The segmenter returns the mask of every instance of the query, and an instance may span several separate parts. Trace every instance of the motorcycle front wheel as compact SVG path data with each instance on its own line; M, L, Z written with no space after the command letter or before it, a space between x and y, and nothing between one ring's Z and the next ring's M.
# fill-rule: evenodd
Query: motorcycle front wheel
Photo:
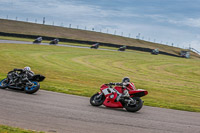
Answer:
M0 88L3 89L7 88L8 84L7 83L7 78L0 81Z
M102 105L105 100L105 96L103 94L101 97L99 93L97 93L93 95L90 99L90 104L94 106L98 106Z
M143 101L138 97L134 97L132 98L134 102L133 103L129 102L131 103L125 103L124 107L127 111L131 112L135 112L139 111L142 107L143 105Z
M39 83L35 81L30 81L34 84L31 86L26 86L25 88L25 92L29 94L32 94L38 91L40 87L40 84Z

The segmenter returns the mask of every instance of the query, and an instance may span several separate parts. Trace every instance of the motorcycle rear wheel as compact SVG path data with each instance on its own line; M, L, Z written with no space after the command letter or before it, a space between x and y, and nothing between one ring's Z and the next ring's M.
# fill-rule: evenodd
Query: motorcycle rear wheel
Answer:
M132 104L128 104L127 102L124 106L125 109L130 112L135 112L139 111L142 107L143 105L143 101L138 97L133 97L132 99L136 101L136 103Z
M90 99L90 104L94 106L98 106L102 105L105 100L105 96L103 94L102 96L98 98L97 96L99 96L99 93L97 93L93 95Z
M25 90L26 93L31 94L32 94L38 91L40 87L40 84L38 82L34 81L32 81L33 85L34 86L28 87L30 86L26 86L24 90Z
M0 81L0 88L3 89L7 88L8 84L7 83L7 78Z

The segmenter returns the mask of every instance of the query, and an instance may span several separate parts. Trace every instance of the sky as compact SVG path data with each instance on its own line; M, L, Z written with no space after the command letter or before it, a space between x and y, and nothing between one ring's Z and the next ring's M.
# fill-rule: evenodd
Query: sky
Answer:
M143 39L144 40L163 44L164 45L172 45L176 47L186 48L190 47L194 48L200 52L200 0L0 0L0 18L32 22L43 23L43 17L45 17L45 23L49 25L53 25L60 26L69 27L81 29L92 30L105 33L114 34L127 37Z

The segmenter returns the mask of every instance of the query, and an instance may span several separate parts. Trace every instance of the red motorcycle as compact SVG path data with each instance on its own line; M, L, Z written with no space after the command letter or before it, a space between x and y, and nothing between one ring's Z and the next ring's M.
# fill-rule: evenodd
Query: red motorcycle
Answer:
M136 89L134 85L135 84L129 83L130 86L134 86L132 87L126 87L129 85L122 83L108 83L110 84L105 84L101 86L100 91L102 92L99 92L93 95L90 99L90 101L91 105L95 106L99 106L103 104L104 106L114 108L124 108L128 111L130 112L134 112L138 111L142 108L143 104L143 101L139 98L148 94L148 91L141 89ZM111 86L115 85L115 87L114 88Z

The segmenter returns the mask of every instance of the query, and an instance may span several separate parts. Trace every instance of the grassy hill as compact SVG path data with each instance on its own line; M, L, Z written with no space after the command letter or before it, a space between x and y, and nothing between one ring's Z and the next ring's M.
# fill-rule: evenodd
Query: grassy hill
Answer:
M36 35L54 37L72 39L88 41L100 42L117 44L122 45L136 46L139 47L155 49L155 48L159 48L159 50L165 52L177 55L180 53L181 49L179 48L163 45L156 43L149 42L141 40L129 38L118 36L97 32L88 31L61 27L53 26L38 24L10 20L0 19L0 32L15 33L25 34L30 35ZM193 52L191 52L192 57L200 57L199 55Z
M101 84L112 82L120 82L123 77L128 76L135 84L137 88L145 89L149 91L149 94L143 98L145 105L184 110L200 112L200 84L199 80L200 76L200 59L186 59L163 55L156 56L145 52L123 52L76 48L51 46L16 44L0 44L0 79L6 78L7 72L15 68L22 68L25 66L30 66L34 72L45 75L46 77L45 81L41 83L41 89L66 93L85 96L90 96L99 91Z

